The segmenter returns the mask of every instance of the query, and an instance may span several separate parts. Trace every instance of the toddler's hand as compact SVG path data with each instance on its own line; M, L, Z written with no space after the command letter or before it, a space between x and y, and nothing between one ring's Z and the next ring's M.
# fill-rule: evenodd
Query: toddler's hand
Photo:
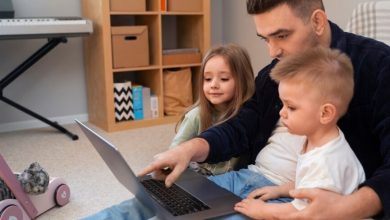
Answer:
M253 199L261 199L262 201L266 201L270 199L273 199L278 198L281 196L280 194L277 186L264 186L266 187L259 188L251 192L248 196L248 198Z

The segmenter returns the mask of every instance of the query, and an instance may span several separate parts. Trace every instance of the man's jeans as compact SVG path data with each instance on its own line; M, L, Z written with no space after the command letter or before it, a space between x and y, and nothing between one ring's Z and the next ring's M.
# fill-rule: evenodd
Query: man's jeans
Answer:
M265 177L247 169L242 169L238 171L233 171L223 174L215 176L210 176L209 179L224 188L232 192L242 198L246 198L251 191L264 186L273 186L275 184L265 178ZM134 199L127 200L121 203L105 209L97 213L87 217L83 220L109 220L113 219L118 220L158 220L158 218L154 216L152 212L141 204L137 199L133 198ZM231 215L214 219L216 220L242 220L249 219L240 214L233 214ZM289 202L293 199L290 198L281 198L267 201L276 203Z
M104 209L94 214L87 217L83 218L83 220L158 220L151 211L140 203L136 198L132 198L132 199L124 201L120 203Z
M275 184L260 174L255 172L248 169L242 169L238 171L231 171L224 174L213 176L211 176L208 178L220 186L232 192L236 195L242 198L246 198L249 194L251 192L258 188L266 186L275 186ZM285 198L280 198L269 200L266 202L275 203L284 203L291 202L293 199L284 197Z

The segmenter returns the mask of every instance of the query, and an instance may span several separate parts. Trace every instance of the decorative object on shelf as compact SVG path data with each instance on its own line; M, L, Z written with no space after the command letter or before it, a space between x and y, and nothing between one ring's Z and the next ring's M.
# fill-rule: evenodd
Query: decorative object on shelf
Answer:
M188 106L190 106L193 102L192 90L191 69L189 68L174 68L172 69L168 69L164 70L163 76L164 98L164 113L169 116L178 115L182 114Z
M132 90L132 85L130 81L129 82L121 83L115 83L114 86L114 92L115 114L115 119L117 122L121 121L134 120L135 116L134 115L133 107Z

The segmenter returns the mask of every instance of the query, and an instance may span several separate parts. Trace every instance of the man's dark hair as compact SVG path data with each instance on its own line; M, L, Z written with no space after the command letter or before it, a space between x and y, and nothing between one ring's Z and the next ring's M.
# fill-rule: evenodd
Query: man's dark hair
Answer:
M314 10L319 9L321 9L325 11L324 6L322 0L247 0L247 12L252 15L264 13L269 11L280 5L285 4L292 9L292 10L295 14L297 16L303 19L305 18L309 18Z

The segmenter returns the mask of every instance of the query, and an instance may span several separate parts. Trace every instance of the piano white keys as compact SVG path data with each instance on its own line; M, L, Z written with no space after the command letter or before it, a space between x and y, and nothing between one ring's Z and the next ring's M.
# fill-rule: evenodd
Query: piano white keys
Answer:
M74 20L62 20L51 18L26 18L22 19L0 19L0 26L4 25L5 26L10 25L8 26L13 26L22 25L20 26L27 25L58 25L65 24L63 25L74 24L79 24L84 25L82 24L87 24L87 21L82 19Z
M15 18L13 19L0 19L0 39L30 38L55 37L61 36L68 37L92 34L93 29L92 24L90 20L78 18Z

